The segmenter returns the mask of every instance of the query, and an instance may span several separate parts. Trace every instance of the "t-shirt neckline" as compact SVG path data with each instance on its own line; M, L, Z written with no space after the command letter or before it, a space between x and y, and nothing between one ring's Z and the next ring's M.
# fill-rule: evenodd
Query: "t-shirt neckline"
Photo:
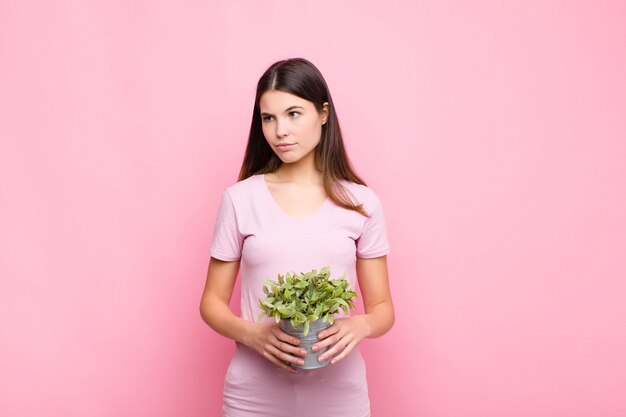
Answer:
M309 221L317 217L329 203L331 199L327 196L323 203L312 213L305 217L295 217L289 214L283 210L274 198L270 191L265 179L265 174L256 174L259 180L266 196L270 202L281 215L286 218L296 222L304 222Z

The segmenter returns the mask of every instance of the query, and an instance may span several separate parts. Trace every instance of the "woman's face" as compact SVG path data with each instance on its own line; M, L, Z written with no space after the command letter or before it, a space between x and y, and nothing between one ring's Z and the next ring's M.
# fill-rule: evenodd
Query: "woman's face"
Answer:
M300 160L307 156L311 155L321 138L322 125L326 123L328 115L328 103L324 103L322 111L318 112L313 103L287 92L275 90L269 90L261 95L259 104L261 115L262 130L267 142L283 163L292 163Z

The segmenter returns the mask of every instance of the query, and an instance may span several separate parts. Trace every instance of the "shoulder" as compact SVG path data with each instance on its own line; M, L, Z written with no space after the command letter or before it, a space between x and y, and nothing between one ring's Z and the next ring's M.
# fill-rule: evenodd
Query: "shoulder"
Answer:
M341 180L340 182L344 187L352 199L358 204L363 204L366 211L374 209L381 205L380 199L375 191L371 187L364 185L355 183L351 181L345 180Z
M253 196L258 190L258 183L262 178L262 174L258 174L249 177L243 180L237 182L229 186L224 190L224 194L227 194L231 199L235 200L239 200L239 199Z

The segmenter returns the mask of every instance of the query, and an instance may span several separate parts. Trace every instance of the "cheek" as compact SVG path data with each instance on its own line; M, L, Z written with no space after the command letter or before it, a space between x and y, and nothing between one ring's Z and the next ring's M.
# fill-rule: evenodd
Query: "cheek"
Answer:
M318 144L321 139L322 131L320 124L316 124L313 130L314 130L314 139Z
M271 133L270 129L268 128L266 124L263 124L262 127L262 132L266 140L271 136L269 136Z
M313 141L319 141L321 136L321 127L318 122L314 120L307 124L306 129L309 138Z

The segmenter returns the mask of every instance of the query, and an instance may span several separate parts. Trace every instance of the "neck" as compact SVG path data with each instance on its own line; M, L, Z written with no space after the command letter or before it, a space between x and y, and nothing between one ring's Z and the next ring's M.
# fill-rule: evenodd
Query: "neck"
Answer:
M303 185L318 185L322 183L322 173L315 168L314 157L313 152L301 160L293 163L282 163L276 172L276 176L282 180Z

